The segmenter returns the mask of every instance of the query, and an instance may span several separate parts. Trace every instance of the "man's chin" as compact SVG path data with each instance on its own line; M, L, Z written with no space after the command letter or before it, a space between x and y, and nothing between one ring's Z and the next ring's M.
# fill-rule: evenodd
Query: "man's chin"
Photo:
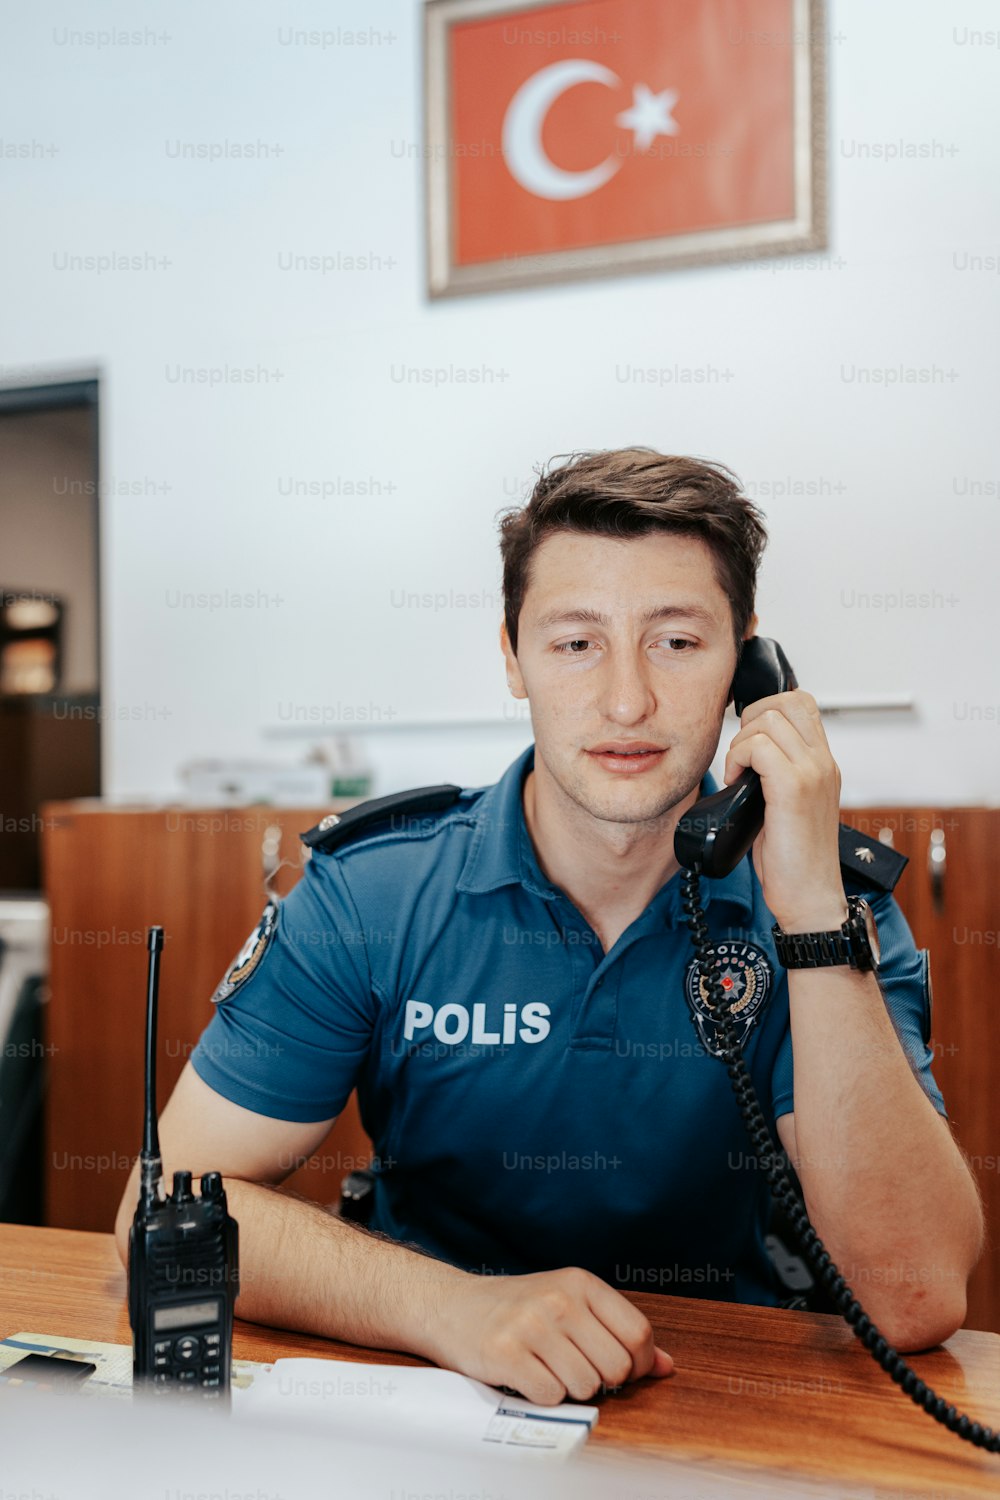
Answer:
M641 774L616 774L595 763L593 755L582 749L563 753L562 758L551 759L540 753L536 744L535 770L543 765L545 777L570 801L595 820L623 825L654 824L675 809L701 781L696 766L669 764L672 751L660 759L659 766Z
M595 785L593 778L588 776L582 784L578 783L574 799L592 816L602 821L627 824L654 822L669 813L688 794L685 787L676 785L673 776L667 782L660 778L641 784L641 778L617 778L614 785Z

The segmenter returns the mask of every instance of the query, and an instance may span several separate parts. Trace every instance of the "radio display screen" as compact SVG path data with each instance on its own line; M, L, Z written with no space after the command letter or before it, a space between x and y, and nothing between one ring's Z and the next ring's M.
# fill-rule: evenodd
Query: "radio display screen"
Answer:
M219 1314L219 1303L215 1300L156 1308L154 1312L153 1325L155 1332L165 1332L188 1326L198 1326L215 1322Z

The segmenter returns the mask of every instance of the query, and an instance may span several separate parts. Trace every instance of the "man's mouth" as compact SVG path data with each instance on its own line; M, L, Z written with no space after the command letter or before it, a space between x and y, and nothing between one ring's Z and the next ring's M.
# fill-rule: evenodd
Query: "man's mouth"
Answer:
M630 773L634 773L650 769L659 763L666 751L665 747L654 745L648 742L606 742L586 752L607 770Z

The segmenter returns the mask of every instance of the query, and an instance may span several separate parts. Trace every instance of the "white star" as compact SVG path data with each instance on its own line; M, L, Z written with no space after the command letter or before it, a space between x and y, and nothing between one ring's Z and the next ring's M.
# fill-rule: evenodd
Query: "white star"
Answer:
M648 150L655 136L660 134L669 135L679 133L679 127L670 115L679 98L678 92L669 89L654 95L645 84L636 84L633 88L633 102L631 107L617 116L615 123L634 132L634 146L637 151Z
M738 999L742 990L745 986L745 978L740 974L727 967L720 976L724 984L727 979L729 982L729 993L734 1000Z

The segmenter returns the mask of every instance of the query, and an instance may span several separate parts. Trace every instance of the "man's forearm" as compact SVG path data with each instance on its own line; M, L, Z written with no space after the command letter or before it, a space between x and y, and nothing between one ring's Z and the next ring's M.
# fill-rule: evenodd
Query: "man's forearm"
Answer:
M789 978L792 1041L795 1063L795 1135L799 1174L811 1219L856 1295L898 1346L919 1347L948 1336L964 1317L966 1282L981 1247L982 1219L976 1187L946 1125L924 1093L902 1052L875 976L840 968L791 971Z
M467 1273L409 1247L340 1220L317 1205L271 1187L225 1177L229 1205L240 1227L240 1292L236 1308L238 1317L367 1346L413 1353L492 1385L511 1385L532 1402L556 1404L566 1396L587 1401L602 1387L649 1375L662 1378L674 1368L669 1354L656 1348L648 1320L619 1293L585 1270L570 1268L513 1276L484 1276ZM125 1260L135 1173L120 1207L116 1228L119 1252Z
M241 1319L338 1339L363 1346L391 1349L439 1358L434 1338L441 1302L469 1279L465 1272L422 1253L344 1221L318 1205L272 1187L226 1177L225 1182L230 1211L239 1224L239 1294L236 1311Z

